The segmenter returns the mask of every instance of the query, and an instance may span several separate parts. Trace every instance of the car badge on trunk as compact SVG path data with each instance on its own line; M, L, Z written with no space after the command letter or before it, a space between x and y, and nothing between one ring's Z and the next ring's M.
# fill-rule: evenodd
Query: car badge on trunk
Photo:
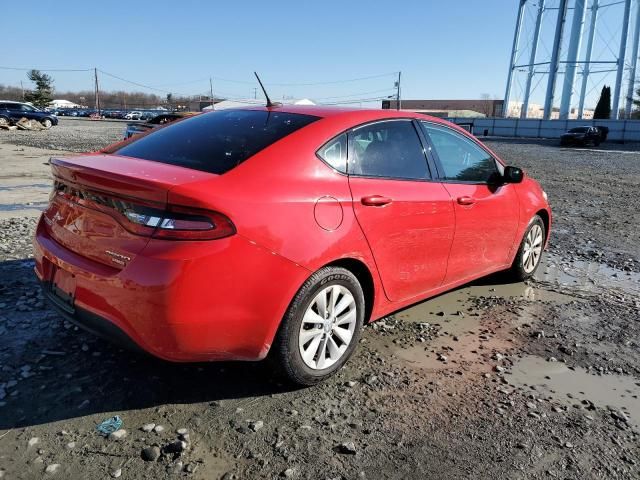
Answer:
M127 256L108 250L104 252L111 257L112 262L122 266L126 266L127 262L131 260L131 258Z

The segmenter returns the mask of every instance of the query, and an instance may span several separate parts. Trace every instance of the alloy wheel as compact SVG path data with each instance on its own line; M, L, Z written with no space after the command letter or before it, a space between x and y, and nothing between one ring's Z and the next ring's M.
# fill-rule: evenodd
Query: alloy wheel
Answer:
M341 285L331 285L323 289L317 294L309 305L304 315L299 334L299 352L303 361L307 367L316 370L322 370L330 367L338 361L346 352L352 340L357 323L356 302L352 293L345 287Z
M534 224L526 236L524 246L522 258L523 268L526 273L530 273L534 271L540 260L543 246L543 234L541 226L537 224Z

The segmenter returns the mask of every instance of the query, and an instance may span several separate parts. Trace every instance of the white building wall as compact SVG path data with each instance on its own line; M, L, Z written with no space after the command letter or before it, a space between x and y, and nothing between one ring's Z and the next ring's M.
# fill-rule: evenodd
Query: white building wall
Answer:
M485 135L492 136L538 138L558 138L569 129L581 126L602 126L610 128L607 141L634 142L640 142L640 120L553 120L502 118L447 118L450 122L468 124L473 122L472 133L480 138Z

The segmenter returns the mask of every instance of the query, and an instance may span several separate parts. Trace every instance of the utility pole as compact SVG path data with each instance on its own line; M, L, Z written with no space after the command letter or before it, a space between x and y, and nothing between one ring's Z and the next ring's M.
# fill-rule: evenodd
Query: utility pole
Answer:
M257 99L257 87L254 87L253 90L253 98L256 99Z
M98 79L97 68L94 68L95 88L95 107L99 117L100 115L100 108L99 89L99 84Z
M23 85L23 81L21 79L20 83L22 92L22 99L24 103L25 98L25 94Z
M399 71L398 74L398 79L396 83L396 87L397 93L396 92L397 111L401 110L401 71Z
M210 92L211 104L212 110L215 110L214 102L213 89L212 79L210 76Z

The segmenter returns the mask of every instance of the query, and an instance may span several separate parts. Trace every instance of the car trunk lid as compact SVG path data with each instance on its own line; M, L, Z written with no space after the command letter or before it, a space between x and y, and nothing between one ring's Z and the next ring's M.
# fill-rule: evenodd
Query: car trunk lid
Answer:
M158 219L152 212L163 212L167 207L168 192L177 185L198 181L217 176L209 173L138 159L113 155L92 154L66 158L52 158L50 162L54 179L54 185L49 204L43 215L47 230L53 239L68 249L91 260L117 268L122 268L146 247L150 237L147 225L153 225L149 219Z

